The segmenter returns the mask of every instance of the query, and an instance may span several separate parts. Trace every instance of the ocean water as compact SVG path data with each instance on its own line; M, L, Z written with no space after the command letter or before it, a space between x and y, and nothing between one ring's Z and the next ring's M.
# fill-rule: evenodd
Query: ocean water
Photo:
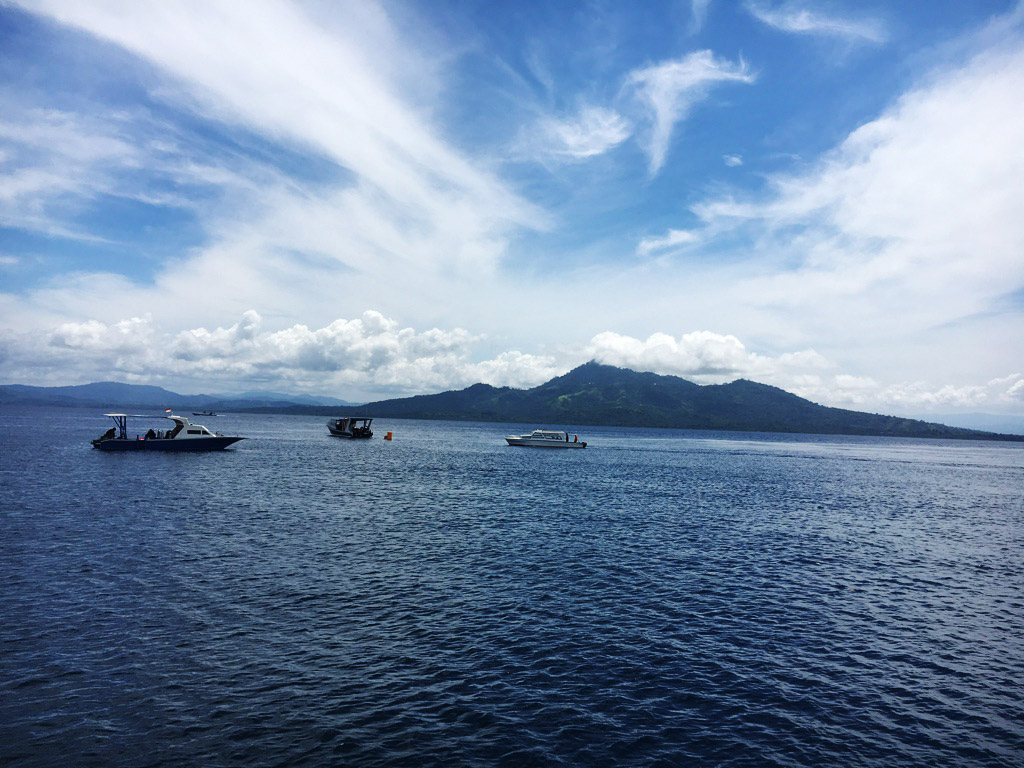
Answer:
M507 448L502 436L542 426L376 420L374 440L353 443L328 436L324 418L230 414L199 420L216 430L250 437L226 452L206 454L105 454L88 445L108 424L92 410L4 408L0 421L0 766L72 766L1013 766L1024 764L1024 445L1010 444L570 427L591 444L584 452Z

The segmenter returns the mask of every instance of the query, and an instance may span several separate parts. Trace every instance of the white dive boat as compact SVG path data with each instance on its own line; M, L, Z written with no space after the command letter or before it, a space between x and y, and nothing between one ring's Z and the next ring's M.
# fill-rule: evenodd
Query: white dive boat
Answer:
M165 431L157 431L150 429L143 435L136 435L129 437L127 430L127 418L155 418L151 416L117 413L103 414L112 419L115 424L103 435L91 442L94 448L106 451L142 451L187 452L220 450L245 438L234 436L227 436L211 432L206 426L191 423L187 417L167 414L164 418L175 422L175 426Z
M507 443L512 446L555 448L585 448L588 444L579 440L578 435L571 435L566 432L536 429L530 434L515 436L506 436Z
M352 439L361 438L371 438L373 433L370 428L372 422L372 418L366 417L341 417L343 418L332 419L327 422L327 426L331 435Z

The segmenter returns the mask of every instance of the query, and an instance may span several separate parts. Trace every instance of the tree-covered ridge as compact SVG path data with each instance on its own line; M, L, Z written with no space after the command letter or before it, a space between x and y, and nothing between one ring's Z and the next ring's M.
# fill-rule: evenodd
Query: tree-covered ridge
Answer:
M726 384L701 386L677 377L638 372L590 362L532 389L522 390L478 384L463 390L376 402L362 406L362 410L380 417L497 421L528 423L658 427L696 429L920 437L993 439L994 433L952 427L906 418L865 413L819 405L778 388L742 379ZM1022 436L999 436L1008 439L1024 440Z

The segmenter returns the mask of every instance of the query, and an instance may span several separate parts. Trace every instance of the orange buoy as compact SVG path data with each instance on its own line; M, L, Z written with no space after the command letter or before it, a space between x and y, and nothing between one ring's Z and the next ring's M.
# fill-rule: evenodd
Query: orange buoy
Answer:
M387 432L384 439L389 441L393 440L393 432L389 431L390 432Z

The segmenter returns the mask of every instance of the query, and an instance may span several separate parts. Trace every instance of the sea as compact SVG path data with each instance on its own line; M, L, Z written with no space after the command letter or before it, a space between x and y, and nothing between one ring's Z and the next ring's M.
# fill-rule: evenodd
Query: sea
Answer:
M325 417L239 414L195 418L216 431L248 438L225 451L205 454L107 454L89 446L110 422L94 409L0 408L0 766L871 766L1024 767L1024 443L1006 443L376 419L372 441L349 441L329 436ZM567 429L589 443L585 451L510 448L502 438L538 427Z

